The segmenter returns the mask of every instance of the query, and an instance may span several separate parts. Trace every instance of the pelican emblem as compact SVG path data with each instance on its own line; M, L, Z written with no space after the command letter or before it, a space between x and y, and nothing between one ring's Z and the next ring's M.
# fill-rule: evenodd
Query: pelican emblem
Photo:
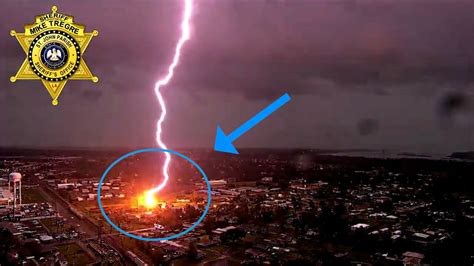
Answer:
M47 59L53 62L60 61L58 60L62 59L62 54L60 49L57 49L53 47L51 50L48 50L46 55Z

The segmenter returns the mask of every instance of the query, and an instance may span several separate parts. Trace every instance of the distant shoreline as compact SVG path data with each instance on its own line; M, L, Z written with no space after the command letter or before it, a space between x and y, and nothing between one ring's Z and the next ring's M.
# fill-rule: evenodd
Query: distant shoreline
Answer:
M439 160L457 160L474 161L474 151L460 152L454 152L450 154L427 154L412 152L408 152L389 150L352 149L318 149L310 148L306 149L300 148L242 148L240 153L269 152L308 152L325 156L352 157L387 159L416 159ZM144 147L121 147L111 148L69 147L56 147L46 148L36 147L29 148L17 147L0 147L0 158L10 158L21 157L27 155L54 156L67 156L78 153L95 154L110 154L123 153L138 149L142 149ZM186 152L205 151L212 152L212 148L180 148L175 150Z

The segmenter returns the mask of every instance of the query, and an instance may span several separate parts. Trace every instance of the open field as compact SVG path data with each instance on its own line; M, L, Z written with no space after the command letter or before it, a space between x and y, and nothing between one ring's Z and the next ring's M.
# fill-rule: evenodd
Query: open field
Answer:
M46 219L42 219L41 222L44 226L50 232L56 232L58 227L57 224L58 219L54 218L50 218Z
M22 203L36 203L45 202L46 200L43 196L38 188L29 188L27 189L23 189L22 194Z
M79 245L75 244L69 244L67 245L63 245L57 246L58 250L63 254L70 265L86 265L94 262L94 261Z

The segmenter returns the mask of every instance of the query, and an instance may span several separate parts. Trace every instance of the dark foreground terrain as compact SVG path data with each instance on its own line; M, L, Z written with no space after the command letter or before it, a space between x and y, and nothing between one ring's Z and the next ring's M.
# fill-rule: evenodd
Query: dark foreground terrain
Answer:
M331 265L335 264L386 265L474 265L474 212L473 185L474 163L456 160L402 159L374 159L323 155L322 151L302 150L243 150L239 156L219 154L203 150L189 150L183 151L201 166L211 180L221 180L214 183L212 206L202 223L187 235L169 242L147 242L134 240L121 235L104 225L97 210L97 182L109 164L128 151L8 150L0 150L0 172L5 189L9 172L22 172L25 205L13 214L11 209L1 207L0 238L0 264L48 264L66 262L77 265L91 263L178 265ZM189 226L188 221L195 221L203 211L205 202L191 192L182 194L182 202L190 202L186 206L169 204L160 213L161 228L138 233L149 236L164 236L174 234ZM121 166L111 174L109 202L115 203L128 197L124 188L134 183L137 177L157 172L157 157L152 160L139 159ZM201 177L184 162L175 159L171 167L172 188L195 187L198 192ZM140 224L140 218L124 214L120 216L124 225Z

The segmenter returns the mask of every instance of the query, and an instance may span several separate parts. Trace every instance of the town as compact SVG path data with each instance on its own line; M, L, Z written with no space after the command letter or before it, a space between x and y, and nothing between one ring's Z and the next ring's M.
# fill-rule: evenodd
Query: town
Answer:
M124 265L319 265L323 264L368 265L378 264L387 265L457 264L470 265L474 262L473 243L474 207L471 175L474 169L474 163L453 159L382 159L339 156L308 150L284 150L280 151L250 150L244 151L238 156L213 154L204 150L189 150L185 153L200 164L209 177L212 190L212 200L210 209L203 221L183 237L165 241L144 241L133 239L120 233L106 222L99 209L97 200L99 180L106 167L124 151L49 151L7 150L0 153L1 185L0 264L55 265L119 264ZM206 184L198 172L179 160L173 161L171 168L171 183L151 205L140 202L140 193L159 177L156 162L160 157L136 157L113 170L104 182L101 191L101 201L108 216L121 229L140 237L151 238L172 236L191 227L202 214L207 203Z

